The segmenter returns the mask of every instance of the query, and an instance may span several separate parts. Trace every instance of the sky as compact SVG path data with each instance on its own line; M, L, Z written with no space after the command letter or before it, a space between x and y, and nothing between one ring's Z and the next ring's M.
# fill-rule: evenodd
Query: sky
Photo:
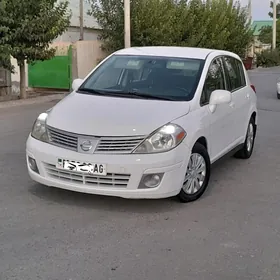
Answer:
M270 19L268 15L269 9L270 11L269 5L270 7L270 0L252 0L252 14L253 20L263 20ZM241 0L241 4L244 5L244 6L248 4L248 0ZM279 1L280 0L276 1L279 2Z

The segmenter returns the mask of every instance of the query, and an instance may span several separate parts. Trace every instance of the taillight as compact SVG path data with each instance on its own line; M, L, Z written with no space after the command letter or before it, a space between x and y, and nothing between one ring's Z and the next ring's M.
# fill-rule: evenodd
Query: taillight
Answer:
M256 89L254 85L251 85L251 87L256 94Z

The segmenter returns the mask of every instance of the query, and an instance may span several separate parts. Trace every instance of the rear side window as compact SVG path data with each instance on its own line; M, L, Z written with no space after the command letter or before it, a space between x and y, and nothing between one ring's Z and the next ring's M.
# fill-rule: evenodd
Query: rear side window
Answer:
M228 78L228 88L230 91L234 91L246 86L246 81L242 64L240 61L232 57L227 57L224 57L225 70L227 74Z

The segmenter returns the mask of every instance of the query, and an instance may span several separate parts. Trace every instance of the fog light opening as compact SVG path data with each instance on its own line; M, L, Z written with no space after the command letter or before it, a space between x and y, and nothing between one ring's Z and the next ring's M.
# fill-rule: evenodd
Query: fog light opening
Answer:
M154 188L158 187L161 182L163 175L164 174L147 174L142 177L142 179L139 188Z
M39 170L38 169L37 164L34 158L28 156L28 161L30 169L35 172L39 174Z

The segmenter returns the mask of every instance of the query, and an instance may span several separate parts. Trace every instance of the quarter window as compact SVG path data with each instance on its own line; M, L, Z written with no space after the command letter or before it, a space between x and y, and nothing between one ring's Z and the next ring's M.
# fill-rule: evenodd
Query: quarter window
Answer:
M201 104L204 105L209 103L210 97L212 92L216 90L224 90L225 88L225 80L223 68L220 58L216 58L211 64L208 71L207 78L206 78L204 86L201 100Z
M230 91L234 91L245 86L246 84L246 82L243 68L241 62L236 59L232 57L225 57L224 59L225 65L225 69L228 75L229 83L228 88Z
M236 61L239 71L241 79L241 83L242 87L245 87L246 85L246 80L244 72L244 68L242 62L241 62L238 60L236 60Z

